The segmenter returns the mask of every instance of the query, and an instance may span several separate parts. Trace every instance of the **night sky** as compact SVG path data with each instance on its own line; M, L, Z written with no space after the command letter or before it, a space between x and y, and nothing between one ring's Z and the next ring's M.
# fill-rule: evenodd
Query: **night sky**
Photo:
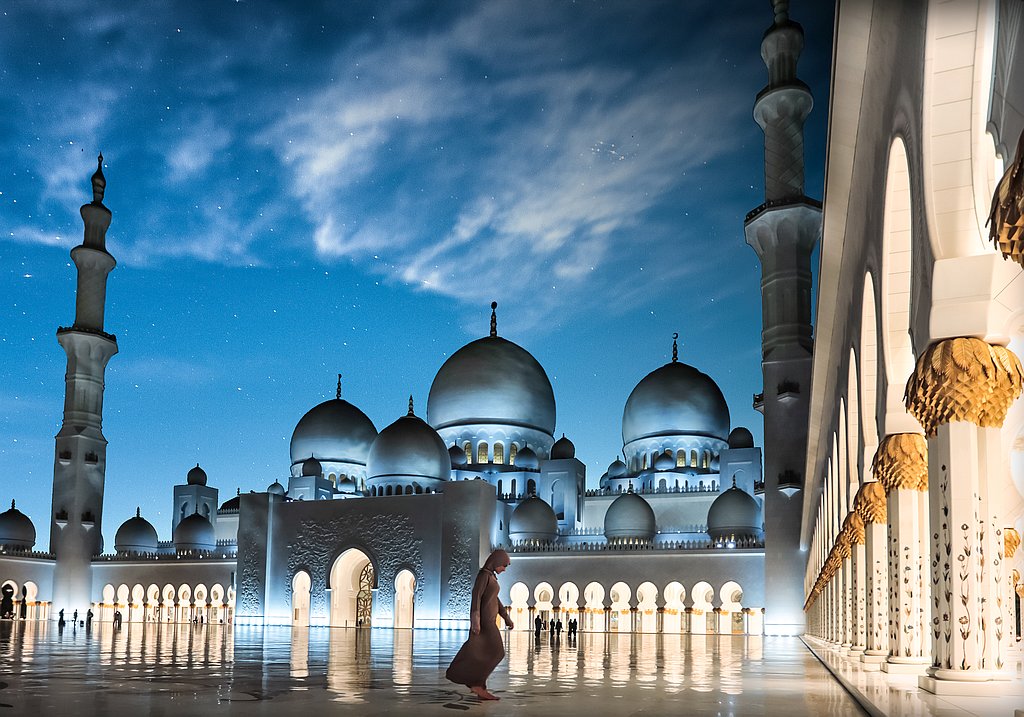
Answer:
M288 476L290 435L303 412L335 393L336 373L343 373L343 395L383 428L404 413L411 393L422 417L432 377L454 350L489 331L489 301L497 300L499 333L529 350L547 370L557 399L557 430L573 439L592 486L621 449L621 415L628 394L642 377L670 359L672 332L680 333L680 358L715 378L730 404L733 425L747 425L761 444L761 416L751 409L751 394L761 391L759 262L742 237L743 215L763 201L763 139L751 115L754 97L767 81L758 46L772 16L768 0L644 2L225 2L132 3L73 0L6 2L0 23L0 507L14 499L37 526L37 550L47 548L55 434L61 422L65 360L54 330L73 321L76 272L67 252L82 239L79 206L92 198L89 179L102 150L112 222L106 246L119 263L109 278L106 326L120 345L106 372L104 432L109 442L103 529L109 551L117 528L137 507L170 540L171 489L199 461L224 500ZM807 194L821 198L833 13L829 3L793 2L791 12L808 36L799 72L817 102L807 125Z

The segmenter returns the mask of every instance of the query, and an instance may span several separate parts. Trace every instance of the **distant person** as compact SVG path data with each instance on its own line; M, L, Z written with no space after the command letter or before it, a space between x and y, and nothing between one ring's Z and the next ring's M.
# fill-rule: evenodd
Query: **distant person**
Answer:
M539 641L544 623L543 619L538 615L535 619L534 623L535 627L535 638Z
M555 624L555 626L556 636L559 637L563 629L563 624L561 620L559 618Z
M94 615L93 610L89 609L86 615L85 626L87 630L91 630Z
M77 624L78 620L78 610L76 609L73 614L73 623Z
M64 609L61 609L58 614L58 627L63 628L65 624Z
M113 624L115 629L120 629L122 624L122 615L119 610L115 610L113 617Z
M509 629L514 627L506 607L501 604L498 598L499 587L497 577L510 563L510 558L504 550L498 549L491 553L478 573L473 589L470 613L470 635L459 651L446 671L446 678L453 682L466 685L480 700L499 700L497 696L487 690L486 681L505 654L503 639L497 627L496 618L500 615Z

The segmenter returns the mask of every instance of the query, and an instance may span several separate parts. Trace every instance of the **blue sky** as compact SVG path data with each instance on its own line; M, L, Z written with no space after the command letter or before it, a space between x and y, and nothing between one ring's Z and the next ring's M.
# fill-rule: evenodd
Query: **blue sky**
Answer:
M39 0L9 3L0 13L0 399L0 503L13 499L36 522L39 549L47 545L54 438L61 419L65 359L53 332L73 320L75 273L67 251L82 240L78 207L90 198L89 180L99 149L105 155L106 203L114 215L107 246L119 263L109 280L106 329L117 335L120 352L107 367L104 430L109 443L104 528L106 541L137 506L169 540L171 488L199 461L224 499L288 475L290 433L305 410L334 394L336 372L344 373L344 396L365 411L380 430L404 413L410 392L423 412L431 379L451 352L488 331L489 301L499 301L499 333L530 350L547 369L558 401L557 431L572 438L593 484L621 449L621 411L634 384L670 358L672 332L680 332L680 358L714 377L730 402L733 425L748 425L760 444L761 420L749 405L760 388L760 264L741 236L743 215L763 199L762 133L751 117L752 101L767 79L758 46L772 15L767 1L695 2L268 3L264 2L129 3ZM832 17L828 3L795 2L791 12L808 34L799 72L817 99L807 128L808 194L821 198Z

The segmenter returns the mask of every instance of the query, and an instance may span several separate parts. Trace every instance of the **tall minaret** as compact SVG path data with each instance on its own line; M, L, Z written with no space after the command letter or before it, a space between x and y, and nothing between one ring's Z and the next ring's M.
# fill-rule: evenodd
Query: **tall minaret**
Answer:
M803 123L814 104L808 87L796 77L797 62L804 44L802 27L789 19L787 0L773 0L774 22L764 35L760 52L769 72L768 85L757 95L753 114L765 135L765 202L746 215L745 240L757 253L762 263L762 366L764 387L760 407L764 417L764 510L766 541L765 588L767 599L765 620L767 633L800 634L804 629L803 596L804 561L799 549L803 478L806 453L812 353L811 300L811 254L821 229L821 203L805 196L804 177Z
M60 609L84 612L89 606L92 594L91 558L102 551L101 525L107 443L102 432L102 409L105 366L117 350L116 337L103 331L107 276L117 263L105 249L105 235L111 221L111 212L102 204L106 183L102 170L103 158L100 154L96 171L92 177L93 201L80 208L85 227L83 244L72 248L71 256L78 270L75 320L73 326L57 328L57 339L67 355L65 399L62 426L56 437L50 540L50 549L56 556L52 609L54 619Z

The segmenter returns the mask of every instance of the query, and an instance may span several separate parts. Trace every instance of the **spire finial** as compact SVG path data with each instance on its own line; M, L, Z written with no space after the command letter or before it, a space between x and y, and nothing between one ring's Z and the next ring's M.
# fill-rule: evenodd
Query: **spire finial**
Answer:
M336 399L341 400L342 387L341 383L342 375L341 373L338 373L337 376Z
M732 477L732 487L735 488L736 488L736 477L737 473L734 473Z
M678 332L673 332L672 355L672 362L674 363L678 362L678 346L677 341L679 336Z
M774 22L776 26L783 25L789 22L789 16L788 14L789 0L772 0L772 2L774 13Z
M140 518L141 516L141 511L139 506L137 506L136 514L136 518Z
M491 313L490 334L491 337L497 337L497 323L496 314L497 302L492 300L491 304L492 314Z
M14 499L12 499L11 506L11 510L13 510L16 508Z
M408 416L415 416L414 409L414 403L413 396L411 395L409 396L408 411Z
M106 181L102 171L103 157L101 152L97 159L98 164L96 172L92 176L91 180L92 184L94 198L92 203L102 204L104 196Z

